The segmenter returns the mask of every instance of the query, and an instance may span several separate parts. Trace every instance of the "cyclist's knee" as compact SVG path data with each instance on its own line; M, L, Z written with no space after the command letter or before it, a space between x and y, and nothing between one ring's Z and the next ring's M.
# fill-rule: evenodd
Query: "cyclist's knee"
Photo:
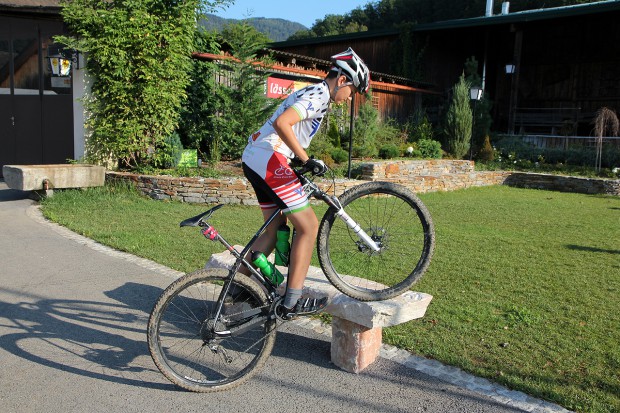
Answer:
M292 214L289 217L298 235L303 235L308 234L314 236L317 234L319 225L318 220L312 209L309 208L305 210L298 213Z

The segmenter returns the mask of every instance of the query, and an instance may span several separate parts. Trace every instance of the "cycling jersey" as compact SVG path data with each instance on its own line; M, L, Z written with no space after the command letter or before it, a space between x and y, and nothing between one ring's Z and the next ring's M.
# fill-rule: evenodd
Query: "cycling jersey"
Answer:
M288 146L282 141L273 127L275 121L287 108L294 108L301 120L292 126L295 135L303 148L307 148L320 126L323 118L329 107L330 99L329 87L325 81L319 84L309 86L289 95L281 104L268 121L255 133L250 136L242 157L244 173L254 188L257 198L262 209L280 208L287 214L300 211L308 207L308 199L299 180L288 165L288 160L295 156Z
M322 83L308 86L288 96L271 117L260 129L249 137L248 142L248 146L270 150L280 153L289 158L293 158L294 154L280 138L273 127L275 120L286 110L291 107L297 112L301 120L293 125L293 131L299 142L304 149L308 147L313 137L320 127L323 118L329 107L330 99L330 92L327 84L324 80Z

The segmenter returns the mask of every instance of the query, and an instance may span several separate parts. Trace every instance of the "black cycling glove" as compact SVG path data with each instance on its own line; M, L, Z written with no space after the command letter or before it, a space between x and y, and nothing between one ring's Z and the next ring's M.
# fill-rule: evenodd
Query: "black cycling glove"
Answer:
M311 171L312 175L321 176L323 176L328 170L328 168L326 164L321 160L316 159L312 158L310 158L302 165L306 168Z

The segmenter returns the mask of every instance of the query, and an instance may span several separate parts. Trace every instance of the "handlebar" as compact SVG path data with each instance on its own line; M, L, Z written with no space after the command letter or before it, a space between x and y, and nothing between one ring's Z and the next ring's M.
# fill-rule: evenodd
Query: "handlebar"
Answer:
M304 175L310 172L313 176L319 174L320 170L316 168L312 169L304 165L299 159L300 158L295 157L291 161L290 165L297 175Z

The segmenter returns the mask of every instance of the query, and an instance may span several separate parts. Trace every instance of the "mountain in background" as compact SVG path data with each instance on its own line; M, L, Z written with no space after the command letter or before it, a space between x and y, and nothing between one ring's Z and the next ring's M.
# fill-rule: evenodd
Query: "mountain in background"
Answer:
M259 17L245 19L248 23L262 33L268 36L271 40L275 42L287 40L290 36L300 30L305 30L309 29L302 24L279 18L267 18ZM238 23L242 20L221 18L221 17L211 14L207 14L207 20L202 20L200 24L208 30L213 30L220 31L225 25L233 23Z

